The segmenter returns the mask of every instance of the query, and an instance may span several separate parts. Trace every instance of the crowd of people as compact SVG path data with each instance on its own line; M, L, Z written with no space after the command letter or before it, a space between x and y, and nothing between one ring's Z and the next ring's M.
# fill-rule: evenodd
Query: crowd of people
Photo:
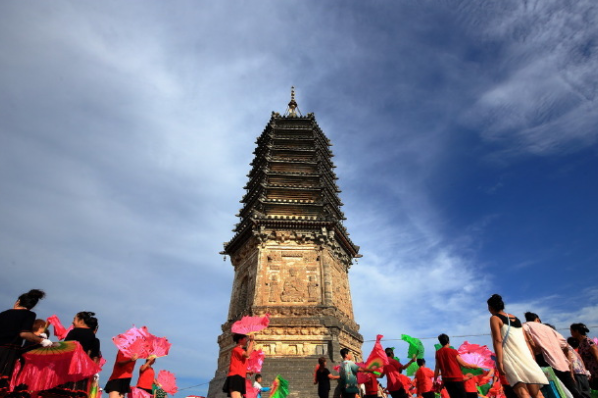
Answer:
M390 347L385 349L387 360L382 368L371 368L354 363L354 353L347 348L339 350L343 361L336 376L328 369L326 356L319 358L313 381L316 385L319 398L330 398L331 380L339 380L332 398L407 398L415 396L425 398L476 398L481 395L491 398L592 398L592 391L598 395L598 346L588 337L589 329L582 323L575 323L570 326L571 336L566 340L552 325L542 323L539 315L529 312L525 313L526 322L522 323L516 316L505 312L505 305L500 295L494 294L486 301L490 315L490 328L494 351L494 366L482 370L478 365L467 363L450 344L449 336L443 333L437 337L441 347L436 351L434 371L426 367L426 361L422 358L417 359L418 368L413 380L401 373L416 360L415 355L407 364L401 364ZM255 343L253 335L232 334L236 345L231 354L229 372L222 390L231 398L249 396L247 389L247 361L254 349ZM253 387L262 392L261 374ZM479 386L487 386L485 395L480 393ZM385 388L379 381L386 377Z
M424 359L417 359L418 369L413 380L401 373L411 364L401 365L390 347L385 350L389 362L380 373L354 363L353 354L347 347L340 350L343 360L338 376L333 376L326 367L326 358L320 358L316 373L319 398L330 398L330 379L339 378L339 384L334 393L334 398L374 398L378 397L405 398L412 396L432 398L437 394L447 398L477 398L480 394L479 386L488 385L487 396L495 398L503 397L510 398L566 398L557 392L562 389L552 388L547 374L554 374L553 384L558 379L573 398L590 398L593 391L598 390L598 346L588 337L589 329L582 323L575 323L570 326L571 335L567 340L550 325L542 323L538 315L530 312L525 314L526 322L522 323L516 316L505 312L505 305L500 295L494 294L487 302L490 315L490 327L495 355L495 367L483 369L481 375L471 371L480 368L463 360L458 351L451 347L449 338L445 333L438 336L440 346L435 355L436 365L434 371L426 367ZM363 384L358 382L358 372L368 373ZM382 387L379 380L386 377L386 387Z
M327 367L327 357L319 358L313 380L320 398L329 398L332 380L339 380L333 398L379 397L406 398L411 396L434 398L436 394L449 398L476 398L479 394L478 386L490 385L487 395L493 398L559 398L559 394L551 394L549 378L552 374L573 398L591 398L592 390L598 390L598 347L588 336L589 330L582 322L570 325L571 336L566 339L549 324L544 324L536 313L526 312L524 324L515 316L506 312L502 297L495 293L487 302L490 315L490 328L495 356L495 366L479 374L470 370L480 369L477 365L467 363L451 345L447 334L437 336L441 347L435 353L436 365L434 371L428 368L423 358L417 359L418 369L413 380L402 374L416 359L415 355L407 364L401 364L390 347L385 349L387 359L383 368L374 370L355 364L353 354L347 347L340 350L343 361L336 376ZM27 366L22 354L41 347L49 347L54 344L48 337L48 321L38 318L32 310L45 295L42 290L34 289L19 296L12 308L0 313L0 397L27 397L27 385L14 385L15 376ZM222 391L232 398L240 398L247 394L247 360L255 349L254 335L234 334L235 347L232 351L229 371ZM71 329L63 341L76 341L83 352L95 363L101 363L100 342L96 335L99 325L94 312L82 311L74 315ZM111 375L104 389L111 398L123 398L130 390L137 356L129 357L119 350ZM64 383L47 390L35 393L42 397L58 397L81 398L90 396L98 375ZM151 395L157 382L153 368L156 358L150 356L140 368L137 388ZM261 375L256 375L252 386L257 396L268 389L261 386ZM379 382L386 377L386 388ZM364 374L358 382L358 372Z
M102 389L98 385L98 374L78 380L65 382L49 389L32 393L26 384L15 385L15 380L28 364L24 359L23 354L41 347L47 348L56 344L48 338L48 322L44 319L38 319L36 313L31 310L46 296L42 290L34 289L18 297L12 308L0 313L0 398L19 398L36 396L58 398L81 398L86 397L95 398L94 394L101 394ZM94 312L82 311L75 315L72 322L72 327L63 341L76 341L83 352L99 367L104 363L100 349L100 341L96 336L99 325ZM111 375L104 389L108 393L110 398L122 398L131 391L131 385L137 356L128 357L119 349ZM154 387L158 384L153 367L156 357L149 357L140 368L138 381L136 387L151 395L157 391Z

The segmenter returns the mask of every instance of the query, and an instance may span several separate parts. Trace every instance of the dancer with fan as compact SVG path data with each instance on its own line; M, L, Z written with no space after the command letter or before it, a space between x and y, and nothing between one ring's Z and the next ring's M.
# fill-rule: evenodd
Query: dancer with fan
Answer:
M388 365L385 365L382 374L387 376L387 389L392 398L407 398L407 386L404 386L401 380L400 373L411 365L416 359L416 355L414 354L410 361L403 366L395 357L393 348L387 346L385 353L388 359Z
M254 349L254 333L265 329L269 323L269 313L262 317L256 316L246 316L232 325L231 330L236 347L232 349L228 376L223 387L223 391L231 398L239 398L246 393L247 359L249 359Z
M14 304L13 308L0 313L0 393L7 392L9 388L10 379L16 362L19 358L21 353L21 347L24 340L40 344L43 346L50 346L52 342L39 336L35 336L32 332L33 324L36 318L36 314L31 311L39 301L45 297L45 293L37 289L33 289L28 292L20 295Z
M112 373L104 389L109 394L109 398L123 398L125 394L130 393L130 385L135 364L138 358L136 354L131 357L127 357L121 350L118 350L116 359Z
M254 349L254 337L253 333L248 336L244 334L238 334L233 334L233 339L236 345L231 352L231 356L229 370L225 383L222 390L231 398L241 398L241 396L246 394L246 384L245 380L247 375L247 361Z
M448 335L443 333L438 336L438 340L441 346L437 351L435 356L436 360L436 364L434 374L434 382L436 383L440 374L442 377L442 382L448 393L451 398L466 398L466 393L464 383L464 378L461 367L472 369L479 369L480 367L474 364L470 364L464 361L459 354L459 352L450 346L450 340Z
M94 334L98 327L98 321L93 312L83 311L76 314L72 322L73 328L68 333L64 341L76 341L80 344L82 349L92 360L97 365L100 357L100 343ZM82 379L60 385L50 391L58 395L74 397L86 397L94 377L86 377Z
M158 383L155 377L155 372L152 366L155 362L156 358L155 356L151 356L147 358L145 363L140 367L139 376L137 384L137 388L139 388L145 391L151 395L153 395L153 384L158 384Z

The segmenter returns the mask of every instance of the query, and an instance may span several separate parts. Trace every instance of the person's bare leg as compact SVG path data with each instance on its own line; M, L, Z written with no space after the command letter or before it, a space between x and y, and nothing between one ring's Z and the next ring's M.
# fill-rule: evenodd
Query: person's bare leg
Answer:
M540 391L540 386L537 384L528 384L527 387L530 395L534 398L538 398L543 397L543 396Z
M231 398L242 398L242 396L240 392L236 391L231 391L230 394ZM112 398L111 396L110 398Z
M526 384L522 383L517 383L514 387L513 385L513 390L517 395L520 398L530 398L530 393L528 389Z

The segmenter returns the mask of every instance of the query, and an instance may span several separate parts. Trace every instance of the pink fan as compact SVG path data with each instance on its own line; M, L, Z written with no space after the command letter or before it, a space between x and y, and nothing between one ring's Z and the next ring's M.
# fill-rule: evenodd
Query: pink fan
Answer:
M130 387L130 391L128 394L128 398L150 398L153 396L141 388L134 387Z
M483 368L492 368L496 365L492 357L495 354L484 345L482 346L476 344L472 344L465 341L458 349L459 354L462 359L466 362L476 365Z
M159 337L151 336L150 343L149 354L158 357L162 357L168 355L170 349L172 344L168 340L166 337Z
M176 380L175 376L171 372L164 370L160 370L157 379L158 383L163 390L172 395L177 394L178 388L176 385Z
M57 315L53 315L47 319L47 324L54 326L54 334L59 340L63 340L67 336L68 332L72 330L73 329L73 325L71 324L69 328L67 329L63 326Z
M245 398L256 398L257 396L257 392L256 390L249 379L245 379L245 383L246 385L245 389L246 391Z
M139 358L146 358L150 355L151 345L151 340L156 337L148 333L147 327L137 328L133 326L133 327L124 333L113 337L113 342L129 359L135 355Z
M258 373L262 372L261 371L265 356L264 352L260 349L261 350L254 350L251 354L247 361L247 372Z
M241 334L248 334L257 332L266 328L269 324L269 314L267 314L263 317L254 317L244 316L241 320L234 323L231 329L232 333Z

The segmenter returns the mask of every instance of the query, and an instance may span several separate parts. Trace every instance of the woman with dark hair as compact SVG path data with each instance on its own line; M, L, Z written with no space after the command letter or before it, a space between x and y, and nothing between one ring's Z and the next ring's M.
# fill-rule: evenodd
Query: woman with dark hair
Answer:
M579 343L576 339L572 337L568 337L567 340L568 346L567 355L568 359L571 364L571 368L576 381L578 389L581 395L585 398L591 398L591 389L589 383L589 373L586 368L582 359L577 350Z
M83 351L87 353L91 359L97 362L100 356L100 344L95 335L95 331L98 327L98 321L93 312L84 311L76 314L73 320L73 328L66 336L65 341L77 341L81 344Z
M519 398L538 397L540 386L550 384L539 365L535 362L532 350L525 338L520 320L514 316L504 311L505 305L500 295L494 294L487 301L489 311L492 315L490 319L490 325L496 358L496 364L500 375L505 375L508 382Z
M21 352L21 348L24 340L41 345L45 347L51 345L51 341L40 336L36 336L32 331L33 324L36 318L36 314L30 310L46 295L43 291L37 289L33 289L19 296L12 309L0 313L0 393L4 391L8 390L10 379L12 375L15 363L19 359Z
M99 363L100 349L99 341L95 336L95 331L98 326L98 321L93 312L84 311L76 314L72 322L73 328L65 337L64 341L76 341L81 345L82 349L94 362ZM93 378L93 377L73 382L69 382L56 387L49 391L58 395L62 395L68 397L86 397Z
M589 383L592 390L598 390L598 348L594 342L586 334L590 332L584 323L573 323L570 327L571 336L579 342L578 352L582 359L586 368L590 373Z
M318 365L316 369L314 380L314 384L318 384L318 394L319 398L328 398L330 390L330 379L339 379L339 376L333 376L326 366L327 361L326 357L320 357L318 360Z

